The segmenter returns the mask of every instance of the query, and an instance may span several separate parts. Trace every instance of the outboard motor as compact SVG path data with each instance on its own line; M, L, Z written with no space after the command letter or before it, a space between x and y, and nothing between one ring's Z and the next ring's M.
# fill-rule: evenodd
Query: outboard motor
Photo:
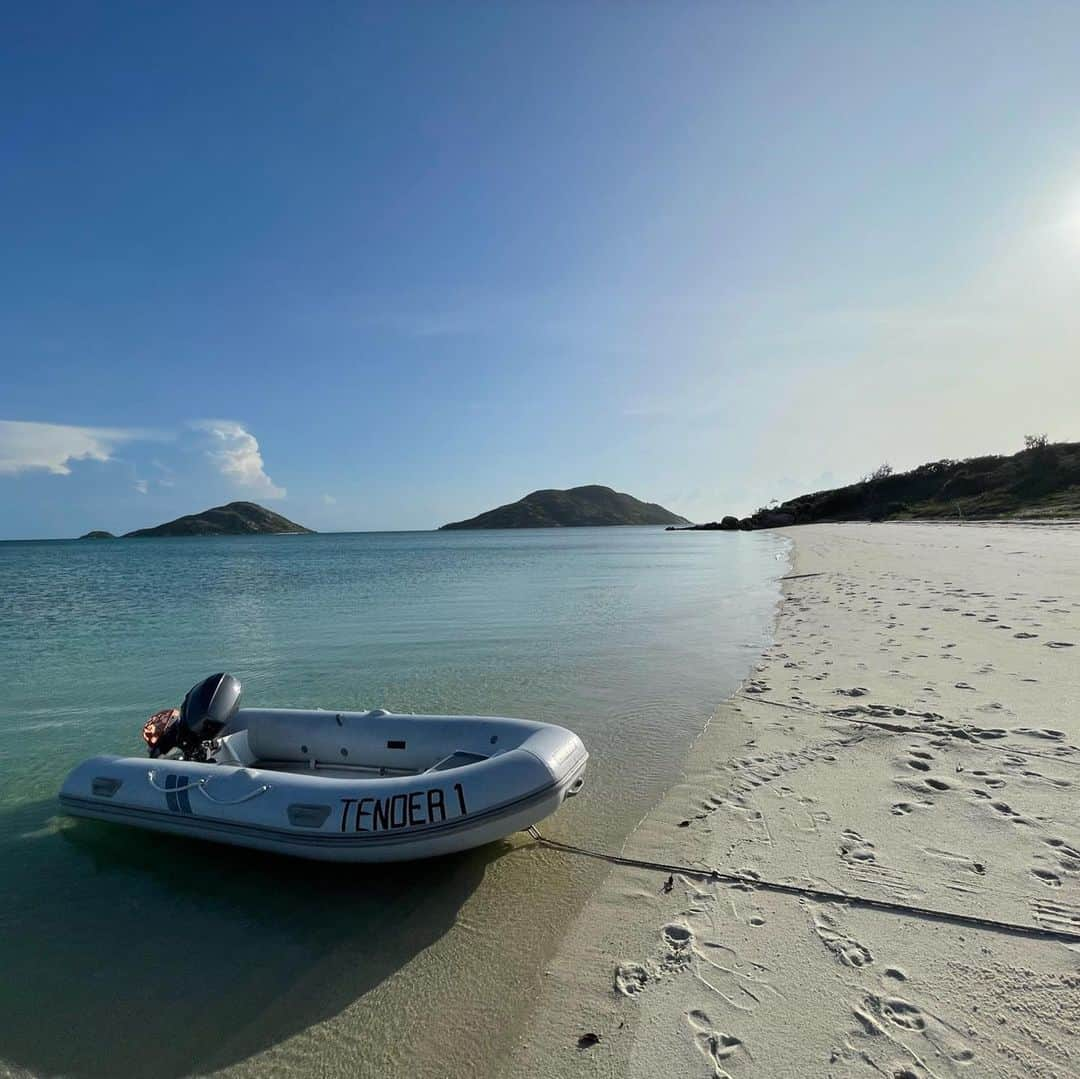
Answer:
M218 673L200 682L188 692L178 712L174 709L155 714L144 727L143 736L148 745L151 757L161 756L178 747L184 759L205 761L207 757L207 744L214 740L226 727L238 710L241 693L241 683L233 676L226 673Z
M185 759L206 759L204 744L216 738L233 718L238 710L241 693L241 683L233 676L226 673L219 673L209 677L192 688L185 697L181 707L178 725L177 744Z

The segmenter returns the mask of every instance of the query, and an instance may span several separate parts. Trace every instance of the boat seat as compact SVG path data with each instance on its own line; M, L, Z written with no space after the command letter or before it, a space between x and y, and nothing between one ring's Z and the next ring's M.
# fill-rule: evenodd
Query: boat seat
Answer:
M457 751L439 760L425 770L424 774L443 771L476 763L489 759L486 755L473 753L465 751Z

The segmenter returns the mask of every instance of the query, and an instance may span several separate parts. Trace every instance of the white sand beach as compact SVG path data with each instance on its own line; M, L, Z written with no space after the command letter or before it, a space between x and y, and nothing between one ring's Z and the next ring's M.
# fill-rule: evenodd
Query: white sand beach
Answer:
M623 851L632 857L756 874L760 877L1053 929L1080 930L1080 528L1054 525L854 524L792 528L793 562L785 585L773 645L740 693L723 705L691 753L684 779L638 827ZM550 965L527 1034L504 1064L506 1076L1059 1076L1080 1074L1080 946L914 916L615 866Z

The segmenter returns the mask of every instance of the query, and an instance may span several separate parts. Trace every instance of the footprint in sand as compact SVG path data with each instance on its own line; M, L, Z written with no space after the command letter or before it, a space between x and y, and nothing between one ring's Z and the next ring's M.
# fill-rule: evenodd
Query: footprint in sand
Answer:
M1062 884L1061 878L1054 872L1037 867L1032 867L1030 872L1045 885L1054 888L1059 888Z
M881 1016L895 1025L908 1030L920 1031L925 1029L926 1021L920 1009L899 997L885 997L883 998L874 998L879 1007Z
M1034 822L1013 809L1009 804L1003 801L990 799L986 792L979 792L977 788L973 788L972 793L987 799L990 807L1003 817L1014 824L1027 826L1031 826Z
M681 923L670 923L662 927L661 934L671 953L678 954L684 951L692 945L693 939L693 934L689 927Z
M1065 872L1071 874L1080 873L1080 851L1072 847L1060 838L1048 837L1043 841L1054 850L1058 857L1060 868Z
M871 862L877 859L874 850L874 844L866 840L858 833L852 830L846 830L841 833L842 838L838 851L840 857L847 861Z
M1004 728L974 728L969 731L971 737L981 740L993 740L1006 737L1008 733Z
M862 1007L853 1007L853 1013L865 1033L877 1037L884 1035L895 1040L913 1055L923 1039L929 1042L938 1056L945 1056L952 1062L965 1065L974 1059L975 1052L961 1041L962 1033L940 1017L924 1011L909 1001L897 996L869 994L863 1000ZM894 1076L922 1076L928 1074L921 1067L913 1070L910 1066L890 1073ZM920 1038L920 1042L908 1043L911 1035Z
M818 912L814 918L815 931L827 949L844 965L853 968L861 968L873 964L874 958L869 949L843 932L832 918L823 912Z
M1063 741L1066 736L1065 732L1060 730L1049 728L1040 728L1016 727L1012 729L1012 733L1041 739L1056 741Z
M715 1079L726 1079L728 1075L721 1062L726 1060L743 1046L741 1039L716 1029L708 1014L698 1008L688 1013L687 1020L694 1033L695 1043L702 1054L711 1065Z
M987 787L997 789L1006 786L1007 781L996 774L990 773L984 770L972 770L969 774L978 778L980 783Z
M1022 774L1023 778L1032 782L1051 786L1061 789L1069 789L1072 785L1072 781L1046 776L1037 771L1031 770L1022 770Z
M641 964L632 962L621 964L617 967L615 977L615 987L618 992L627 997L634 997L643 991L651 980L650 972Z
M898 785L920 794L928 794L943 793L953 789L953 784L942 778L926 774L924 778L897 778L893 781ZM929 804L934 804L931 800Z
M1038 637L1038 634L1031 633L1027 632L1019 632L1014 634L1014 638L1026 640L1027 639L1034 639Z
M1069 648L1074 647L1073 642L1054 641L1046 642L1046 646L1054 649Z

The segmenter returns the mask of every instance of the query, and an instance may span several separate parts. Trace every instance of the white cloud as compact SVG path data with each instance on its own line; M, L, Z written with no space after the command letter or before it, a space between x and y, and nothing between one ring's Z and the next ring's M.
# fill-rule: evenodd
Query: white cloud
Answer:
M164 488L171 488L175 487L175 480L172 478L175 474L174 470L159 459L155 458L150 462L153 467L163 474L154 480L157 486Z
M13 475L26 471L40 469L56 475L70 475L72 461L92 460L103 462L111 460L114 448L127 442L162 437L154 432L136 429L83 427L79 426L20 421L0 420L0 475Z
M144 479L136 479L133 484L133 487L136 492L144 495L148 493L148 481Z
M337 498L329 494L322 494L322 501L327 505L335 505L337 502Z
M205 453L221 473L239 486L268 498L284 498L287 490L275 485L264 469L264 464L257 439L240 423L230 420L201 420L190 423L193 429L205 432L211 436L212 446Z

